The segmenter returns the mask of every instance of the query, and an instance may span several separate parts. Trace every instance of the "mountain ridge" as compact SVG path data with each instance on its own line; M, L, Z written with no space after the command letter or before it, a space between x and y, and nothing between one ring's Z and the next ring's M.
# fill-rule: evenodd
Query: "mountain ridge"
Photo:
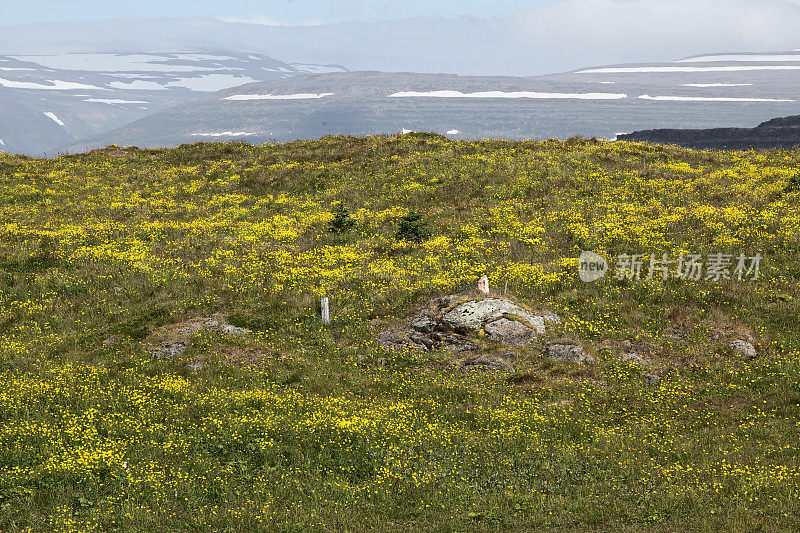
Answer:
M623 141L646 142L660 144L672 144L688 148L703 149L734 149L738 150L780 148L789 148L800 145L800 115L781 117L766 121L753 128L674 129L662 129L638 131L618 136L618 140Z
M154 112L196 99L198 95L249 82L276 79L313 72L347 70L344 66L307 63L287 63L263 54L216 49L194 49L153 52L121 52L0 55L0 148L9 152L35 154L53 152L62 146L121 127Z
M794 88L800 79L800 53L796 70L640 72L594 72L583 70L545 76L468 76L403 72L357 71L298 76L230 88L143 118L129 125L64 147L71 152L103 147L109 144L168 147L213 137L213 133L235 133L248 142L283 141L320 138L329 134L362 135L392 134L404 131L427 131L465 140L485 138L528 139L566 138L572 136L615 138L619 133L666 127L738 127L782 116L800 114L800 103L794 99ZM633 67L647 71L664 64L646 64ZM223 140L232 135L217 136Z

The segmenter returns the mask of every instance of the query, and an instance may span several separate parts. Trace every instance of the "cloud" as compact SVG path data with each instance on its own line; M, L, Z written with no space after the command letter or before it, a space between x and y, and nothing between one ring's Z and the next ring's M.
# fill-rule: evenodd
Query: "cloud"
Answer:
M245 18L237 17L221 17L220 20L229 23L250 24L268 26L314 26L326 24L326 22L315 20L310 20L292 24L269 17L265 15L254 15Z
M528 2L513 15L487 18L478 16L443 17L431 16L408 18L394 22L352 23L338 27L326 25L305 29L308 33L300 46L286 46L292 60L345 64L352 70L375 70L528 75L558 72L594 66L628 63L671 61L699 54L719 52L772 52L792 50L800 46L800 0L548 0L543 2ZM363 0L342 0L336 3L339 12L332 14L329 0L317 0L317 15L322 18L330 16L337 20L385 18L424 10L416 0L367 3ZM287 13L276 13L273 17L263 16L226 20L253 24L284 25L276 17L294 22L298 20ZM505 14L512 11L511 0L496 0ZM444 5L455 6L457 0L444 0L436 5L444 11Z
M579 58L579 63L631 61L673 60L681 56L706 52L742 50L786 50L796 48L800 39L800 0L630 0L562 0L526 9L515 20L517 36L526 47L542 47L564 59Z

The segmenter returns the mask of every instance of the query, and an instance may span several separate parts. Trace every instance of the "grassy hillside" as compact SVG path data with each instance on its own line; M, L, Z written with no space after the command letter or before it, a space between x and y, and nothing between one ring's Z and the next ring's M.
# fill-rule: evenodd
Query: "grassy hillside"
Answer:
M250 531L679 530L775 531L800 529L800 338L800 184L797 180L800 151L708 152L591 140L454 142L428 133L389 137L335 137L277 145L197 144L166 151L111 148L49 161L0 154L0 530ZM598 359L597 365L579 366L542 359L543 338L506 356L512 372L465 372L447 367L450 352L387 352L374 341L380 328L397 326L433 297L469 292L484 273L494 289L521 304L558 313L563 321L547 337L573 339ZM763 254L759 280L604 279L587 285L576 276L581 249L606 254ZM239 337L201 332L187 351L174 359L154 359L142 347L157 328L218 312L253 333ZM410 211L421 212L431 236L421 242L396 238L399 220ZM328 230L337 201L343 203L356 224L340 234ZM747 359L727 347L734 336L752 337L759 357ZM649 370L618 359L623 349L648 355ZM333 321L324 326L317 317L319 297L329 296ZM500 351L491 341L475 338L491 354Z

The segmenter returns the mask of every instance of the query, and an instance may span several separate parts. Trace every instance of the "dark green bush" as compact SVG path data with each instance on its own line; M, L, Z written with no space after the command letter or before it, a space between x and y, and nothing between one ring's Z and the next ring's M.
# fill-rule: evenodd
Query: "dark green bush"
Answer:
M420 242L426 240L430 235L430 230L426 221L420 213L412 211L400 219L399 227L396 236L399 239Z
M343 203L337 203L332 212L334 215L334 219L329 223L329 228L332 233L340 234L348 231L355 226L355 220L353 220Z
M800 190L800 173L798 173L790 179L788 184L786 188L787 191L796 191Z

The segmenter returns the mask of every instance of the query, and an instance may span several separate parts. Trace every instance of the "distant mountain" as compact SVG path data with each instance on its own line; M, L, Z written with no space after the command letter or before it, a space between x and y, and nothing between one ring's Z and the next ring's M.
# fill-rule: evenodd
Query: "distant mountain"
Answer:
M689 148L704 149L724 149L737 150L779 148L789 148L800 145L800 115L791 117L779 118L764 122L754 128L675 129L664 129L637 131L630 134L620 135L618 140L656 143L657 144L673 144Z
M482 19L468 16L453 18L430 16L397 20L344 22L314 25L295 26L231 23L209 17L177 18L138 18L80 22L37 24L0 28L0 53L20 54L107 52L124 50L153 51L195 49L218 49L263 52L289 62L342 63L352 70L397 72L408 71L427 73L449 72L465 75L536 75L562 71L602 61L621 62L650 60L654 57L650 51L621 45L616 53L570 42L565 36L544 50L541 43L531 42L532 33L523 17ZM688 43L675 52L676 57L699 49Z
M284 78L312 72L346 71L344 67L337 65L289 64L264 55L214 50L194 50L162 53L74 53L0 56L0 151L34 154L53 153L60 147L73 143L82 138L103 133L125 125L154 112L196 99L203 94L251 82Z
M320 137L329 134L391 134L405 130L430 131L457 138L564 138L574 135L616 138L619 133L659 128L700 128L752 126L773 117L800 114L800 51L769 54L731 54L696 56L668 63L618 65L583 69L563 74L531 77L465 76L442 74L347 72L295 76L228 89L153 114L111 132L81 140L66 147L70 152L109 145L169 146L201 140L238 138L254 142Z
M786 50L800 47L798 11L790 0L771 0L771 4L785 4L778 9L762 6L745 8L748 0L710 6L710 2L669 2L669 8L661 8L657 2L621 2L572 0L542 2L501 2L497 12L514 13L507 16L487 17L471 16L447 17L429 15L390 20L344 20L361 10L355 1L336 3L336 9L307 5L306 20L337 20L341 22L298 25L247 23L241 19L220 20L210 17L136 18L3 26L7 17L0 16L0 54L30 54L217 49L263 53L288 62L345 64L350 70L394 72L446 73L481 76L527 76L563 72L588 65L664 61L708 50ZM430 2L430 12L438 11L440 2ZM254 10L269 3L250 2ZM385 9L386 14L405 10ZM780 25L773 22L783 13ZM508 4L516 4L519 8L511 10Z

